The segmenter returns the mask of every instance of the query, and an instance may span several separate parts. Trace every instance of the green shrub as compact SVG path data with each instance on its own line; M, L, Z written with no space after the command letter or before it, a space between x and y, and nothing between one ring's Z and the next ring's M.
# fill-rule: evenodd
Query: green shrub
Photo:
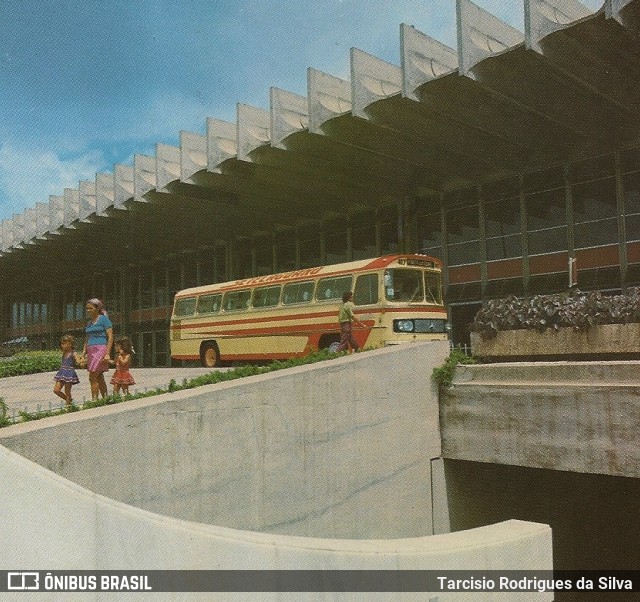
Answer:
M8 416L8 407L3 398L0 397L0 427L9 425L11 422Z
M24 375L58 370L61 363L62 356L60 351L36 351L32 352L21 352L14 355L9 359L0 362L0 378L9 376Z
M456 366L459 364L473 364L478 363L476 359L468 356L462 351L458 349L453 349L442 366L434 368L432 374L432 379L438 384L441 389L449 387L451 385Z

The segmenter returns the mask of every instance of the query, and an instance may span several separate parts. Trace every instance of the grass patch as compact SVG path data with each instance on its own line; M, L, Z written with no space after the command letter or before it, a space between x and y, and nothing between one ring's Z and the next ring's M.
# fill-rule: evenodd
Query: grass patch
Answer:
M20 420L15 423L26 422L79 410L89 409L136 399L218 383L275 371L337 358L346 355L346 353L332 353L327 350L322 350L300 358L278 361L262 366L249 365L237 367L227 371L215 371L189 380L183 379L182 383L178 384L175 379L171 379L166 388L159 387L154 389L124 396L110 396L93 401L88 401L80 406L73 406L69 409L63 408L56 410L51 410L31 412L19 411ZM7 405L0 399L0 427L8 426L14 423L7 417ZM56 369L59 365L59 358Z

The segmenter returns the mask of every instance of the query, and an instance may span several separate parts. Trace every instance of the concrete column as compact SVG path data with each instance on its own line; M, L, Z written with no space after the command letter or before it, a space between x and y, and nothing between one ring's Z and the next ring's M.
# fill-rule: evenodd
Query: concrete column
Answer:
M618 241L620 264L620 277L622 290L626 292L626 281L628 261L627 252L627 246L626 242L627 238L625 218L624 197L624 189L621 168L620 152L615 152L615 159L616 196L618 236Z
M524 190L524 179L522 173L519 176L519 192L520 214L521 237L523 280L523 291L528 291L530 271L529 266L529 251L527 235L527 224L526 201Z

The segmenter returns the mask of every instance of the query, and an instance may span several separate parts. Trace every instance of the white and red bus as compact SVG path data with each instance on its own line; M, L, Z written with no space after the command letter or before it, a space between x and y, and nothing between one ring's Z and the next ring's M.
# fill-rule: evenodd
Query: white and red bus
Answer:
M238 280L186 289L178 292L175 297L170 329L171 355L174 360L198 360L205 366L214 367L222 362L283 359L302 356L319 349L334 348L340 339L340 327L337 316L344 292L353 291L356 316L365 324L365 328L354 327L353 334L360 347L377 347L409 341L441 340L448 338L447 317L442 298L441 264L438 259L424 255L397 254L376 258Z

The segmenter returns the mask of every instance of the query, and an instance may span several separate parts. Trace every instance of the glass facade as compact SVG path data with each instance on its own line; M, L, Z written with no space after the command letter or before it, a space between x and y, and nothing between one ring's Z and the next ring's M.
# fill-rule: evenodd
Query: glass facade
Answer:
M280 230L226 241L207 248L190 249L188 241L170 257L147 262L132 256L130 266L119 266L64 282L52 282L3 296L2 326L5 340L26 336L45 343L49 348L56 347L61 333L70 332L81 338L85 318L84 301L93 295L103 298L114 321L116 334L128 334L135 342L138 365L159 366L169 363L167 323L175 292L186 287L377 256L401 251L420 252L446 260L444 297L458 308L451 314L465 320L468 312L459 307L491 297L567 289L567 256L572 252L578 257L579 285L582 289L605 287L616 289L640 285L640 149L633 148L443 193L425 193L409 202L390 199L388 204L339 216L335 214ZM377 282L364 279L353 282L358 304L366 304L377 296ZM282 291L292 303L316 291ZM273 291L265 289L264 303L269 304Z

